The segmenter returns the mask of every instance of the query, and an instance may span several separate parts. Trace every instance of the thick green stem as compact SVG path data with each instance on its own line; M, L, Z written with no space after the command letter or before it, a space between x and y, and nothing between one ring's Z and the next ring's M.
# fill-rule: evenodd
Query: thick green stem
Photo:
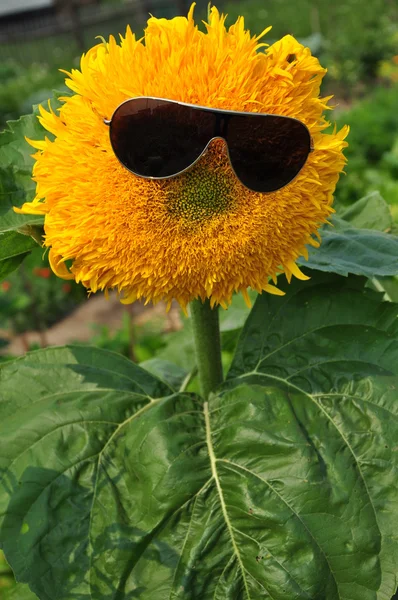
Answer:
M212 309L208 299L203 304L201 300L193 300L190 306L197 363L201 392L206 401L209 395L223 380L223 373L221 359L221 349L219 323L218 307Z

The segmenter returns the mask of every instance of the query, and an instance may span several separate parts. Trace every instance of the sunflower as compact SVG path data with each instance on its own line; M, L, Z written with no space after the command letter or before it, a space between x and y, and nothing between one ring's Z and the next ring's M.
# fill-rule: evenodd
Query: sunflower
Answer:
M114 37L91 48L81 59L80 70L72 70L65 81L74 94L64 98L58 114L40 107L40 123L56 138L30 142L37 150L32 177L37 184L35 199L20 209L24 214L45 214L45 245L50 248L49 256L52 269L59 277L75 279L91 291L117 289L123 303L142 298L152 302L177 300L183 308L194 298L210 299L211 305L228 306L235 291L247 296L247 288L281 294L276 286L278 273L304 278L295 262L299 256L307 255L306 245L318 246L317 230L331 214L334 188L345 162L342 152L348 128L325 134L329 124L323 115L329 99L319 97L321 81L326 71L308 50L289 34L270 46L260 41L270 28L257 37L245 30L243 17L227 29L224 16L213 6L203 33L194 23L193 4L187 16L169 20L150 17L142 39L137 40L129 27L118 45ZM223 140L215 140L194 167L175 178L160 180L143 179L127 171L118 161L111 148L108 128L104 123L122 101L136 96L153 96L221 109L278 114L297 118L309 128L315 147L297 178L283 189L267 194L250 191L238 180L231 168Z

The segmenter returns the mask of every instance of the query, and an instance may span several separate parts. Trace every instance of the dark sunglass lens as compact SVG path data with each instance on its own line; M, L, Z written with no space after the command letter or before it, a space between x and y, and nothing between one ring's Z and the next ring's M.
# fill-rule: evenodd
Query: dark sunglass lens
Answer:
M311 138L308 130L300 121L280 116L248 115L237 115L231 118L228 124L227 137L229 152L232 165L237 175L244 185L255 191L262 192L271 192L282 188L295 178L306 162L311 146Z
M137 98L128 101L121 105L115 112L112 118L110 136L113 149L116 155L123 165L138 175L159 178L172 176L187 168L198 159L209 141L214 136L215 117L209 112L174 103L166 100L146 98Z

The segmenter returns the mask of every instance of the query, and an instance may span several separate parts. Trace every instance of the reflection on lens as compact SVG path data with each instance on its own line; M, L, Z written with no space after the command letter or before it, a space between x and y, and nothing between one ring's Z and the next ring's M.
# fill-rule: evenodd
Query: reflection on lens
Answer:
M130 100L119 106L112 118L110 136L113 149L116 155L123 165L136 174L141 176L159 178L172 176L184 170L197 160L213 135L215 124L215 117L211 112L202 110L168 101L148 98L138 98Z
M306 162L311 146L311 139L308 129L298 120L280 116L247 114L249 115L235 115L230 117L226 134L231 162L236 174L243 184L254 191L261 192L271 192L282 188L295 178Z

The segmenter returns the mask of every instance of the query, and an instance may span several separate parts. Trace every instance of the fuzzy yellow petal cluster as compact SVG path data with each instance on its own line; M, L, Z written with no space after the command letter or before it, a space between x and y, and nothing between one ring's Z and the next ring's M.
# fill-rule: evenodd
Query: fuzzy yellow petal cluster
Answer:
M328 124L323 115L328 99L319 97L320 84L325 71L307 49L289 35L269 47L245 30L243 17L227 29L224 16L212 7L205 31L200 31L194 21L192 7L187 17L178 17L170 20L150 18L143 39L137 40L129 28L118 44L114 38L95 46L82 56L80 70L72 70L66 82L74 94L64 99L58 114L41 108L40 122L56 138L32 143L37 149L33 177L37 184L37 198L22 207L23 213L45 214L45 245L50 247L50 265L60 277L73 278L92 291L116 289L126 303L141 298L155 302L162 299L169 303L175 298L184 308L193 298L210 298L212 304L228 305L234 292L246 293L248 287L260 291L279 292L270 282L281 272L302 276L295 262L300 255L306 255L306 244L317 245L314 235L332 212L333 191L345 162L342 151L347 130L323 133ZM108 128L104 123L122 101L137 96L154 96L223 109L293 116L308 125L315 147L299 176L285 188L270 194L255 193L243 186L231 170L223 140L214 140L207 151L194 167L178 177L164 180L149 180L132 175L119 163L111 148Z

